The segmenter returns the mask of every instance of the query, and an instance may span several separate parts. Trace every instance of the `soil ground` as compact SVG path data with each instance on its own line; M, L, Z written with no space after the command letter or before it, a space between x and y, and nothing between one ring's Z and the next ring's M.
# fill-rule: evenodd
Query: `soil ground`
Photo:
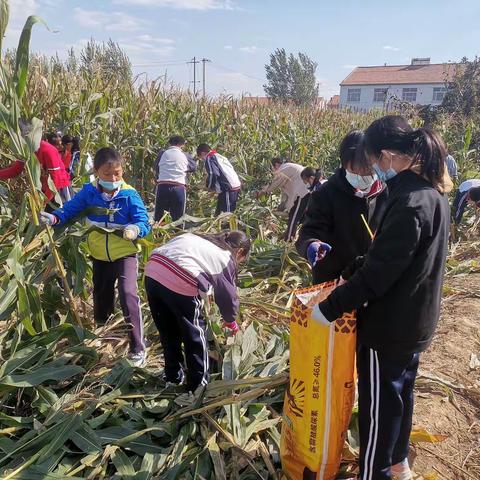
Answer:
M441 319L434 342L421 359L420 373L416 391L416 408L413 426L418 429L426 429L429 433L448 436L444 441L437 443L419 443L412 448L411 463L415 472L439 480L453 480L480 479L480 366L475 359L480 359L480 273L446 278L446 296L443 303Z

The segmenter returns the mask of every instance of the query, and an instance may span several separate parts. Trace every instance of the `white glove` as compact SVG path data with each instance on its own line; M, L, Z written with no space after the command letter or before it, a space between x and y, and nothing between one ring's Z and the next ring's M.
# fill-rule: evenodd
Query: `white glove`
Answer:
M319 304L316 304L312 310L311 317L311 318L319 324L323 326L331 327L332 322L328 321L327 319L321 311L319 307Z
M132 224L126 226L123 231L123 238L126 240L133 241L137 239L140 232L140 228L136 225Z
M40 211L38 217L40 224L52 226L59 222L58 217L55 216L55 215L48 213L44 211Z

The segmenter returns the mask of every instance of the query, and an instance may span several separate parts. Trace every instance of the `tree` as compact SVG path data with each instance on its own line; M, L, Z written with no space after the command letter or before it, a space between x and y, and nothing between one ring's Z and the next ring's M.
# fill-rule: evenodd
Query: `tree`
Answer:
M464 57L457 67L452 80L450 80L442 105L442 109L449 113L462 114L468 117L480 114L480 58L476 57L471 61Z
M272 98L287 102L291 101L298 105L302 105L310 103L318 97L318 86L315 75L317 64L304 53L299 53L297 57L292 54L288 55L284 48L275 50L270 56L270 63L265 65L266 73L266 77L268 82L264 87L265 93Z

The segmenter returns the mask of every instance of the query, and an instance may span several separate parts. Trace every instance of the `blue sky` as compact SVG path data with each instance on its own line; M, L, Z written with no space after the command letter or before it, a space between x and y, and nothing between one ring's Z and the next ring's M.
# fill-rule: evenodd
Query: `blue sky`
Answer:
M433 62L455 61L480 54L480 0L404 0L395 2L380 0L157 0L10 0L12 16L6 40L7 47L15 45L26 16L32 12L40 15L56 33L51 33L40 27L36 28L32 37L32 49L50 55L56 52L63 56L70 45L79 50L88 39L117 41L129 54L136 73L144 72L151 79L166 73L170 80L187 88L193 78L192 66L185 63L194 56L212 60L207 67L207 90L210 94L246 92L255 95L263 95L264 66L274 48L283 47L289 52L304 51L318 62L317 75L320 86L320 94L328 98L339 91L339 83L356 65L405 64L413 57L431 57ZM196 69L200 76L201 65Z

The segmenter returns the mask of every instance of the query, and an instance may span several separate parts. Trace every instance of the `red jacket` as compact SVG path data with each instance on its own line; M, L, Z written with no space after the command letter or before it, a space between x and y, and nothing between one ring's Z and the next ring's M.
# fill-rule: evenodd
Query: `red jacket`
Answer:
M68 171L69 171L72 158L72 153L66 150L65 150L61 156L64 166L68 173Z
M40 146L36 153L37 158L41 166L42 170L41 180L42 184L42 191L50 202L55 196L48 186L48 176L50 176L57 190L70 186L70 178L66 170L58 150L47 142L41 141ZM8 167L0 170L0 180L4 180L14 178L21 174L25 165L23 161L17 160Z

